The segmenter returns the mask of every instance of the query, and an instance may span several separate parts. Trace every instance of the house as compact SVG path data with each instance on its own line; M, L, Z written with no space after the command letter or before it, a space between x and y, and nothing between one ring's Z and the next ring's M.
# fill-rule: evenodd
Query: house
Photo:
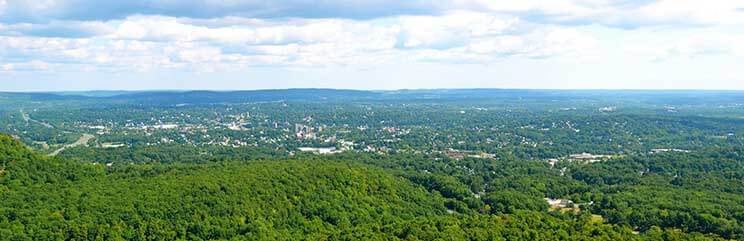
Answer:
M579 154L573 154L568 157L571 159L579 160L583 160L594 159L595 157L595 156L589 153L583 153Z
M544 198L551 208L555 208L556 209L560 208L564 208L568 207L573 206L573 202L571 200L565 199L558 199Z
M465 158L466 155L467 154L460 151L451 149L446 151L445 152L445 153L448 157L453 159L460 160L464 158Z
M312 152L318 154L334 154L340 152L335 148L337 147L323 147L319 148L313 147L300 147L299 150L303 152Z
M587 163L592 163L597 162L611 158L613 157L609 155L596 155L588 153L583 153L579 154L575 154L569 155L568 161L581 161Z

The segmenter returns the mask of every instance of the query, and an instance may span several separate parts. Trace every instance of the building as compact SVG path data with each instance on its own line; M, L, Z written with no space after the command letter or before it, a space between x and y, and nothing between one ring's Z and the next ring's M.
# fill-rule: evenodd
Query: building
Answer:
M562 208L566 208L572 206L573 206L573 202L571 200L563 199L556 199L544 198L551 208L557 209Z
M315 137L315 134L313 128L309 126L301 124L295 124L295 134L297 139L311 139Z
M300 147L299 150L303 152L312 152L318 154L333 154L341 152L337 150L336 147L322 147L318 148L314 147Z

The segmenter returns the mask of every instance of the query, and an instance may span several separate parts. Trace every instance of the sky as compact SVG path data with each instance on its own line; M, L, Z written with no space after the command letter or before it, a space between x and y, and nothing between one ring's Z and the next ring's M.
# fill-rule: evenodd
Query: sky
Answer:
M0 91L196 89L225 90L300 88L387 89L461 88L608 89L744 89L744 1L734 0L524 0L516 1L486 0L325 0L319 1L299 0L0 0Z

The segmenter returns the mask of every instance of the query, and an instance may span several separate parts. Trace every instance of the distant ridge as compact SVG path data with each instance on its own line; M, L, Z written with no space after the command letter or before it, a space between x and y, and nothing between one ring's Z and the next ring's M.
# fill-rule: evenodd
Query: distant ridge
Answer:
M664 104L694 104L706 102L737 103L744 103L744 91L678 90L551 90L529 89L441 89L385 90L317 89L308 88L302 89L237 90L233 91L195 90L180 91L176 90L138 91L97 91L63 92L1 93L0 98L19 99L26 99L30 101L71 100L94 100L104 102L136 104L141 105L169 105L190 104L194 105L215 104L223 104L272 101L307 101L316 102L339 101L424 101L434 99L456 101L479 100L509 101L526 100L562 100L583 99L589 101L614 101L624 103L642 102Z

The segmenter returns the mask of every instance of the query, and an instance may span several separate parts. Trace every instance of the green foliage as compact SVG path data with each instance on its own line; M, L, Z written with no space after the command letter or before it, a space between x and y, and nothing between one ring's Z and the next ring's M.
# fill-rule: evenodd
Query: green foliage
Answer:
M650 237L663 237L668 240L708 240L714 237L655 228L641 235L633 234L629 228L594 223L586 217L533 211L519 211L524 209L545 210L529 197L513 191L488 194L487 204L506 208L510 214L495 215L471 213L467 214L447 214L447 200L468 200L469 189L455 179L436 175L416 175L405 178L374 167L335 161L309 160L235 162L221 162L209 164L183 164L117 165L103 169L102 165L43 158L4 136L1 148L4 158L21 156L23 160L9 162L0 187L0 240L526 240L659 240ZM446 193L451 199L444 198L438 193ZM409 179L425 184L414 184Z
M0 132L11 134L18 140L0 134L0 240L229 240L647 240L675 240L744 239L744 108L741 92L694 92L459 90L373 92L316 90L215 93L211 92L116 93L94 97L0 93ZM575 203L577 213L549 210L543 198L568 199ZM299 147L333 146L347 151L330 156L298 152ZM597 162L569 161L566 156L583 152L613 156L609 159ZM299 139L294 131L295 123L312 127L314 136ZM95 138L75 147L69 146L85 133ZM45 155L60 150L56 158ZM652 152L657 148L675 150Z
M547 211L548 205L544 199L531 196L512 190L502 190L500 191L490 193L483 198L483 202L490 206L491 213L513 213L520 210Z

